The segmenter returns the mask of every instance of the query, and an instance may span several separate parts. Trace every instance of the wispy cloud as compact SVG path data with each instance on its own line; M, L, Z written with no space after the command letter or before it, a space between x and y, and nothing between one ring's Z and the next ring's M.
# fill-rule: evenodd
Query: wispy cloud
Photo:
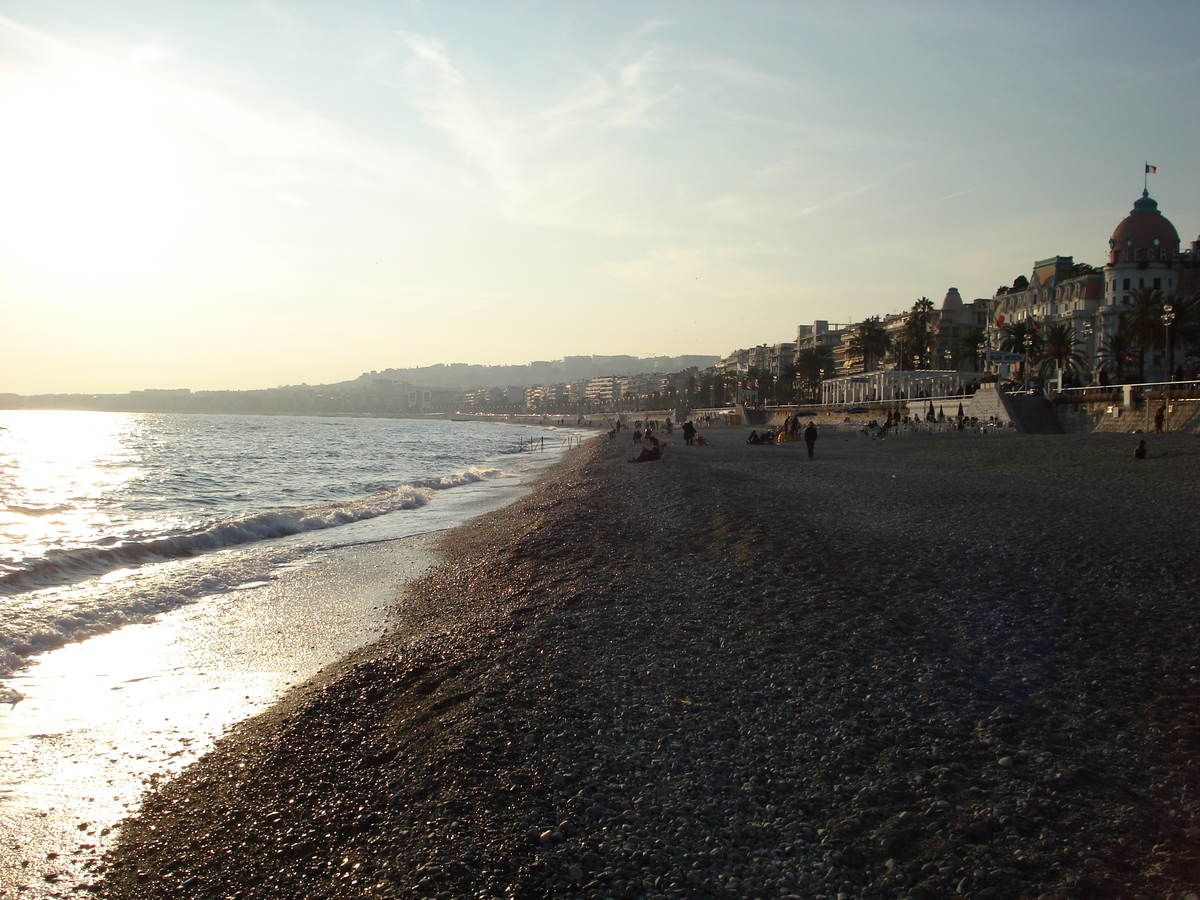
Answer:
M468 162L482 170L496 187L508 196L519 196L522 191L499 117L485 110L468 80L454 63L445 45L435 38L401 31L401 38L412 53L403 68L403 80L409 91L409 99L431 126L446 134Z
M976 192L993 186L996 182L991 182L983 184L977 185L968 189L956 192L931 200L930 204L940 203Z
M36 63L39 57L45 62L46 58L54 59L73 58L78 55L70 44L44 31L31 27L7 17L0 16L0 46L4 46L6 61L0 63L0 73L12 73L18 70L18 64L25 70L30 63Z
M369 139L342 124L304 108L263 99L251 103L222 86L228 82L188 68L188 62L157 45L82 47L56 35L0 17L0 49L10 62L0 68L0 89L28 90L32 83L64 91L81 85L114 104L136 105L141 114L152 117L181 144L181 151L199 169L220 164L226 182L269 185L329 183L444 193L456 189L452 170L432 158L419 158L404 148Z
M853 198L871 191L888 182L888 177L862 182L836 192L831 195L801 207L793 211L793 215L800 217L808 216L834 208Z

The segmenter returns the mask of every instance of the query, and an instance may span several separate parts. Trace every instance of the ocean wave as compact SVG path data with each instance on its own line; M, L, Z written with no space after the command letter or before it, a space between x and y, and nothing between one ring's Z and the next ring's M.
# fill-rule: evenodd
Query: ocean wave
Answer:
M415 509L426 505L437 491L505 476L503 469L473 467L463 472L376 492L361 499L273 510L221 521L186 532L123 541L115 546L99 546L111 542L111 537L90 546L48 551L44 557L26 561L16 569L0 576L0 596L11 596L25 592L74 583L109 572L168 560L193 557L227 548L303 533L333 528L407 509Z
M117 583L101 577L79 585L64 585L30 594L8 603L0 620L0 679L20 669L30 657L133 624L150 621L159 615L208 597L271 583L279 569L304 561L306 549L278 544L262 547L263 553L224 557L202 566L161 569L151 566L129 570Z
M3 510L8 513L22 516L35 517L49 516L74 511L74 506L61 504L42 506L23 505L4 503Z

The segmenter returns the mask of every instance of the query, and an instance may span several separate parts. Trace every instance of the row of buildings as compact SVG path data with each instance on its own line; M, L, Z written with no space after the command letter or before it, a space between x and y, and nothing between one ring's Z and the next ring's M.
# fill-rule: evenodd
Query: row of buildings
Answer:
M1089 377L1097 376L1106 348L1147 292L1157 292L1161 304L1176 304L1200 291L1200 238L1183 249L1175 226L1159 211L1157 202L1145 190L1109 238L1106 264L1100 267L1075 262L1072 256L1054 256L1035 261L1030 277L1019 276L1012 285L999 288L992 297L964 301L956 288L950 288L932 317L929 376L960 381L979 376L989 355L996 358L1005 324L1028 322L1038 329L1053 323L1068 323L1078 343L1078 352L1089 363ZM781 362L805 350L824 349L832 361L834 380L865 382L860 359L852 352L851 339L857 324L821 321L799 326L795 341L736 351L717 364L720 372L743 371L750 367L781 373ZM1147 377L1171 378L1166 343L1169 312L1163 318L1164 336L1159 346L1152 346L1144 364ZM879 317L892 344L904 339L911 311ZM851 399L853 392L837 391L833 384L824 399ZM878 366L883 371L899 365L894 357Z
M615 409L641 399L679 397L698 401L731 399L724 386L737 384L739 395L756 394L764 382L777 385L796 378L798 358L806 351L819 351L831 364L821 398L830 403L876 395L883 399L922 384L926 390L953 389L981 378L990 360L998 360L1004 326L1026 321L1037 328L1060 322L1070 324L1080 355L1087 361L1089 378L1098 376L1104 348L1133 312L1140 292L1157 291L1166 303L1194 296L1200 288L1200 238L1183 249L1176 229L1145 190L1111 234L1104 266L1075 262L1072 256L1053 256L1035 261L1029 277L1020 276L988 297L966 301L953 286L930 312L927 357L918 371L907 371L902 379L887 374L906 367L903 352L879 359L876 373L869 378L851 340L859 323L822 320L798 327L795 340L736 350L707 370L691 369L679 373L604 377L574 383L468 391L463 399L466 409L517 408L539 411ZM878 317L891 346L904 346L912 310ZM1167 353L1154 346L1144 362L1147 377L1169 378ZM697 385L708 385L708 395L697 396ZM758 373L762 381L747 380L748 373Z
M647 399L676 398L684 395L690 384L696 383L700 374L699 367L690 367L678 372L599 376L577 382L489 388L467 391L462 394L462 407L466 411L516 410L520 409L537 412L585 411L592 412L616 409L625 404Z

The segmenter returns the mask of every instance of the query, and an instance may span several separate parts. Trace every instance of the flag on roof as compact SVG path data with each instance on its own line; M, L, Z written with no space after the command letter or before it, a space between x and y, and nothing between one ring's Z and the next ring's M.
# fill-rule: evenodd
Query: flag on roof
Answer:
M1157 171L1157 167L1149 164L1146 164L1145 169L1146 174L1155 174Z

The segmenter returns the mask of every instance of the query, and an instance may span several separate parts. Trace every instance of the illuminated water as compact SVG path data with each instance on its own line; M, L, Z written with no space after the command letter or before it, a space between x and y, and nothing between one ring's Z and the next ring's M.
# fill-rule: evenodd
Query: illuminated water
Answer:
M425 536L514 499L523 481L555 458L579 433L573 430L440 421L0 412L0 672L10 675L0 683L0 896L83 896L90 863L112 839L112 829L147 787L196 758L225 729L266 706L284 690L385 630L402 583L430 563ZM516 452L533 440L540 452Z

